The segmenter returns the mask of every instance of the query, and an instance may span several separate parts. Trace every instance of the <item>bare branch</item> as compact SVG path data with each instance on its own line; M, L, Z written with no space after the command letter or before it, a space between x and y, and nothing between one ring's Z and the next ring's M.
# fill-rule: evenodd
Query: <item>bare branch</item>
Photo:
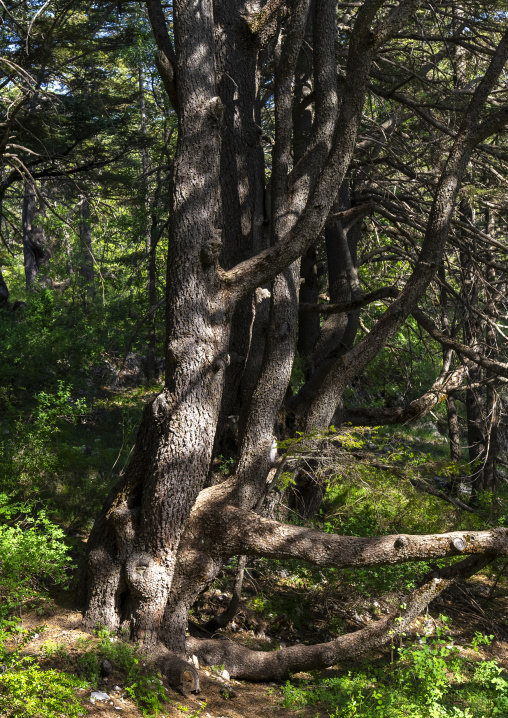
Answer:
M232 555L243 554L281 559L298 558L319 566L342 568L395 564L424 559L449 557L458 555L491 553L501 555L508 555L508 530L503 528L474 532L469 531L427 535L394 535L364 538L326 534L318 530L289 525L263 518L254 513L227 506L222 513L221 522L227 526L227 534L224 538L226 551Z
M461 366L454 370L442 374L425 394L405 406L387 408L379 407L365 407L348 409L344 410L344 422L350 423L354 426L373 426L404 423L415 421L431 411L437 404L445 399L449 393L462 387L464 379L467 374L466 366Z
M299 311L308 311L321 314L334 314L343 313L359 309L375 301L387 298L397 298L399 291L396 286L384 287L369 293L358 299L338 304L321 304L299 303Z
M490 359L482 355L476 350L453 339L440 332L434 324L421 310L416 309L412 311L414 317L430 336L444 346L454 350L458 353L499 376L508 378L508 363L498 362Z

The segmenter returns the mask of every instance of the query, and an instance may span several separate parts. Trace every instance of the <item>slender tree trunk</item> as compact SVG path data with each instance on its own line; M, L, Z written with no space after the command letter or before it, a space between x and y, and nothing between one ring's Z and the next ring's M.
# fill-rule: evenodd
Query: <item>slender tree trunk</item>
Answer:
M30 182L25 181L24 190L24 196L22 217L23 235L23 245L25 276L27 288L30 288L34 283L43 265L48 263L50 254L46 244L44 229L38 223L37 198L35 190Z
M261 146L260 83L258 68L259 47L248 31L239 12L247 10L247 4L236 0L225 0L215 4L214 17L217 30L217 47L216 54L218 91L225 108L221 131L221 156L220 160L223 232L223 244L220 256L221 266L227 269L252 256L268 245L263 224L265 220L264 154ZM233 314L229 353L231 360L226 370L225 387L216 437L214 454L231 451L236 439L229 432L228 416L238 416L258 377L264 351L263 336L266 325L266 314L263 310L263 296L255 295L248 294L238 302ZM248 376L245 371L248 363L249 369Z
M454 396L449 393L446 398L446 404L449 439L450 453L452 461L457 462L461 460L460 436L458 418ZM444 262L442 261L437 272L441 282L440 292L441 308L441 321L443 333L450 337L450 323L448 315L448 295L445 284L446 280L446 275ZM453 351L443 348L443 367L447 370L451 363ZM450 488L454 490L453 484Z
M0 267L0 306L3 306L8 301L9 295L9 291Z
M83 196L80 205L80 225L79 223L81 245L80 249L81 261L80 273L84 282L86 293L90 298L95 295L94 274L94 263L92 251L92 232L89 200L87 196Z

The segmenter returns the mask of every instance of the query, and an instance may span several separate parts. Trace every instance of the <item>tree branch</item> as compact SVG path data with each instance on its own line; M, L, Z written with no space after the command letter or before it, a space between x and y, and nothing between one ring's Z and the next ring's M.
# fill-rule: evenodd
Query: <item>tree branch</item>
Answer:
M453 350L477 364L502 377L508 378L508 363L498 362L490 359L480 354L474 349L451 338L440 332L434 324L421 310L415 309L412 313L417 322L425 329L430 336L444 346Z
M433 409L437 404L445 399L449 393L458 389L462 386L467 370L465 366L460 366L452 371L442 374L425 394L405 406L387 408L381 407L365 407L345 409L343 419L345 423L350 423L354 426L373 426L406 423L417 420Z
M489 564L495 557L491 554L469 558L440 571L439 577L433 577L406 597L403 602L404 607L358 631L344 635L332 641L311 646L298 645L272 652L253 651L230 641L187 639L187 651L198 656L200 662L206 665L224 664L232 677L254 680L283 680L291 673L329 667L338 663L353 659L387 643L396 635L404 631L412 621L420 615L431 601L458 579L464 580Z
M178 112L178 103L176 89L176 57L169 34L167 29L165 16L161 4L161 0L146 0L148 15L154 36L158 49L158 53L156 57L156 65L165 88L173 108Z
M334 314L343 313L359 309L373 302L386 298L397 298L399 291L396 286L384 287L369 293L358 299L338 304L323 304L299 303L299 310L312 312L322 314Z
M224 537L225 549L229 555L246 555L282 559L297 558L319 566L342 568L395 564L424 559L449 557L464 554L479 554L488 553L508 555L508 530L504 528L476 532L468 531L428 535L394 535L364 538L326 534L318 530L294 526L263 518L253 513L228 506L223 509L221 520L222 526L227 526L227 533Z

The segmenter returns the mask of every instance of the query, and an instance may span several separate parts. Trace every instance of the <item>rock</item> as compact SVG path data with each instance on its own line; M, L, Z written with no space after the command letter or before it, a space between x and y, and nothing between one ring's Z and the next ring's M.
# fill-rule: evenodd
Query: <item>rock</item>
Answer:
M94 705L96 701L102 701L111 700L110 696L108 694L101 691L93 691L90 696L90 702Z
M113 670L113 666L109 660L105 659L104 659L101 664L101 675L104 677L111 675L111 674Z

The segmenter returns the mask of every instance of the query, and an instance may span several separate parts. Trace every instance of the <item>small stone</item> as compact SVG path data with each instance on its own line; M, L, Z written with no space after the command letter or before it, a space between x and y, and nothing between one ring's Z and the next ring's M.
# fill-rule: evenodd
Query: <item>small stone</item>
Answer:
M109 695L108 694L101 691L93 691L90 696L90 701L93 705L97 701L102 701L111 700Z

